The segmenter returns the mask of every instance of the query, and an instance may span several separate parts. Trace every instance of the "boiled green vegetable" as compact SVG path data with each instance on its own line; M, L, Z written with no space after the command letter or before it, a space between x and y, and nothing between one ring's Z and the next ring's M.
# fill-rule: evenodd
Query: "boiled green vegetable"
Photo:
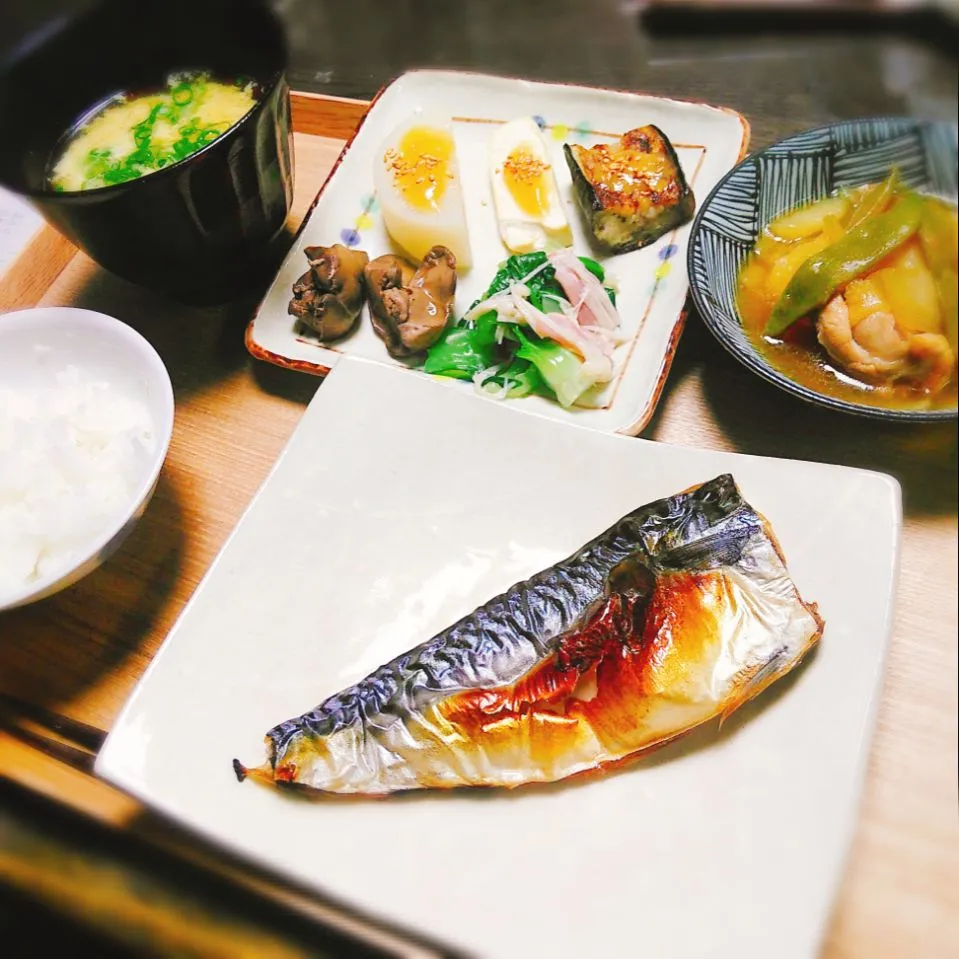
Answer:
M523 282L530 290L530 303L542 310L541 299L545 295L565 297L561 285L555 279L555 269L548 262L547 253L540 251L535 251L524 254L512 255L502 263L481 300L507 290L512 283ZM605 279L605 271L601 264L588 257L580 256L579 260L602 283ZM607 287L606 289L615 305L615 293Z
M490 392L498 391L509 398L534 393L556 399L568 407L591 384L583 373L583 361L570 350L511 322L501 322L496 312L491 310L471 320L462 319L446 330L440 340L427 351L423 372L482 383L481 388ZM528 302L544 313L559 311L567 301L545 252L536 251L512 256L502 263L485 292L469 309L520 282L529 290ZM587 257L579 257L584 266L603 283L606 272L599 263ZM607 288L610 299L615 303L615 293Z
M554 341L533 336L528 338L521 330L517 329L516 334L521 344L516 355L531 362L538 373L563 407L571 407L581 395L594 384L593 380L585 375L583 362L571 351Z
M915 233L921 221L924 201L919 194L907 193L888 211L872 216L844 235L841 239L808 258L796 271L774 307L764 332L768 336L779 336L795 322L817 307L823 306L845 284L868 271Z
M861 195L858 203L854 208L847 226L849 230L856 228L872 216L883 212L892 199L899 184L898 171L894 167L889 176L884 180L865 189Z
M428 350L423 368L424 372L464 379L471 379L477 374L495 365L499 360L495 333L497 318L493 311L479 317L471 324L460 324L448 328L438 342Z

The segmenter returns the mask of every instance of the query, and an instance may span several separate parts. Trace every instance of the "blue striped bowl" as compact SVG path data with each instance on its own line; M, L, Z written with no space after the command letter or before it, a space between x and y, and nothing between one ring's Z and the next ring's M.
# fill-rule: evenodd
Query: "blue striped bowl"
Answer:
M957 409L919 410L893 410L836 399L800 385L770 365L745 336L735 302L736 277L743 262L766 225L778 215L825 196L842 187L850 188L883 179L895 165L903 181L915 188L957 202L957 127L953 124L898 118L880 118L843 121L794 135L745 158L718 183L701 206L692 228L687 263L692 300L707 326L733 356L769 382L814 404L863 416L888 420L919 421L955 419Z

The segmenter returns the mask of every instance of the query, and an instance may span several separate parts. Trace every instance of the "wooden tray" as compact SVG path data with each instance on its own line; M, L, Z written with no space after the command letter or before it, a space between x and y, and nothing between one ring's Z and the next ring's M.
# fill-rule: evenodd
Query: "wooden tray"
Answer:
M253 361L244 349L244 330L257 302L249 296L217 309L186 309L107 274L50 229L44 227L0 282L0 311L37 305L80 305L122 318L151 339L171 371L178 406L174 437L154 500L134 534L106 565L57 597L0 616L0 776L71 809L127 841L173 852L324 924L360 938L383 955L437 954L400 931L379 928L329 902L292 890L167 826L134 801L91 776L93 758L114 718L284 445L320 379ZM897 621L859 831L825 953L831 957L913 954L918 922L931 943L959 948L959 824L955 819L957 571L956 426L892 429L807 408L739 369L696 325L686 333L658 412L644 436L670 442L882 469L901 480L906 508ZM69 859L70 849L39 831L0 847L0 879L105 928L126 928L163 947L237 955L256 941L262 954L302 955L284 928L251 926L249 918L208 906L152 875L146 861L110 855ZM294 94L296 190L290 228L296 227L366 109L362 102Z

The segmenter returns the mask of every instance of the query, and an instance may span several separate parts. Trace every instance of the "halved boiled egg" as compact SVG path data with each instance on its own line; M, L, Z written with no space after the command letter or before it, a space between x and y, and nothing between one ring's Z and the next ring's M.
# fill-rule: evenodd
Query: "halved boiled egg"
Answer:
M507 122L496 131L490 140L490 157L493 195L500 235L507 248L515 253L566 247L573 243L570 227L563 209L546 141L535 121L530 116Z
M461 181L451 124L448 119L416 116L398 126L379 147L374 160L374 182L386 228L392 237L417 264L434 245L443 245L453 253L460 267L470 267L471 258Z

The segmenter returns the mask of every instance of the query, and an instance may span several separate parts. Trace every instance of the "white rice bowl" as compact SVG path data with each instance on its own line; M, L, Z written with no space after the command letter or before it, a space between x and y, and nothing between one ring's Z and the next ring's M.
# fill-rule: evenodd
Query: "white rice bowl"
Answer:
M0 315L0 611L53 594L96 568L125 538L149 502L168 449L173 421L173 395L168 373L152 346L132 328L104 314L71 308L39 308Z

